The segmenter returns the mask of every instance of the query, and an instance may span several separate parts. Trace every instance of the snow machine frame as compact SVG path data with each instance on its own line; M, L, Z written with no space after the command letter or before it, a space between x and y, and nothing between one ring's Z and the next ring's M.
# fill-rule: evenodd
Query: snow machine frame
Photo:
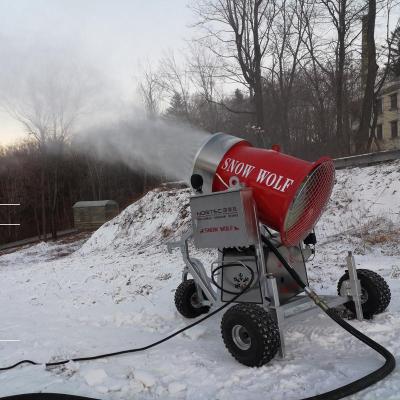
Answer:
M218 288L214 289L212 283L212 277L208 275L206 269L200 260L191 256L189 248L189 241L194 240L196 248L214 248L219 250L218 260L211 264L211 274L215 266L220 267L224 265L224 250L241 246L254 249L255 263L254 273L261 292L259 304L264 310L270 313L278 326L280 339L279 354L281 358L285 357L285 344L284 331L289 321L299 320L318 312L319 308L314 303L300 288L296 287L292 293L283 293L282 285L277 280L277 270L270 267L271 260L262 240L262 235L269 235L276 245L280 245L280 251L290 249L280 243L279 234L271 235L264 225L259 220L251 189L237 186L221 192L207 194L197 193L190 197L192 220L192 228L182 235L179 241L169 241L167 245L170 254L175 249L180 249L185 266L182 272L182 282L188 281L189 274L193 277L195 284L200 307L219 306L231 299L224 299L223 280L222 274L218 275ZM361 287L357 272L353 255L350 251L346 257L349 279L339 295L328 295L320 296L331 309L349 302L354 301L356 316L358 320L363 320L363 313L361 303ZM229 220L241 226L237 231L230 232L228 228L218 231L216 227L212 232L212 240L204 239L200 233L204 233L201 216L204 210L211 210L204 219L209 226L210 220L225 223L225 217L220 215L215 216L215 210L220 214L225 212L226 206L222 211L220 206L232 203L232 198L239 211ZM300 242L297 247L301 250L303 264L297 267L297 272L306 272L306 263L311 253L309 245ZM238 298L233 303L253 303L258 301L246 301ZM243 257L239 254L235 263L244 265L242 261ZM236 256L231 256L228 262L232 263ZM288 252L289 262L293 262ZM230 239L233 243L228 247Z

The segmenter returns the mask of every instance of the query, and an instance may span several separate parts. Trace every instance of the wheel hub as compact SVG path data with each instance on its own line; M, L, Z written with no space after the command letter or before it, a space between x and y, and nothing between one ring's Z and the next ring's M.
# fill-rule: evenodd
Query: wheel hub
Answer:
M190 303L193 308L199 308L203 306L200 304L197 292L195 292L190 298Z
M234 325L232 329L232 338L235 344L239 349L244 350L248 350L251 346L251 339L249 334L247 330L241 325Z
M350 280L345 280L347 281L343 281L343 283L341 287L340 288L340 295L343 296L347 296L351 295L351 289ZM366 288L361 287L360 299L361 303L361 304L365 304L368 301L368 297L369 299L368 292L364 289Z

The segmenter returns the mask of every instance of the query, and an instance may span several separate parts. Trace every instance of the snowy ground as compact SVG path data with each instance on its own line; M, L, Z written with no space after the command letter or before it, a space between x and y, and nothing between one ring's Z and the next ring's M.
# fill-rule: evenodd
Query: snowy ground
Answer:
M51 360L90 355L141 346L157 340L188 323L175 310L173 302L174 291L180 280L182 262L178 254L167 254L165 243L174 231L182 232L189 217L187 207L188 190L151 192L100 229L87 242L38 244L0 257L0 298L2 322L0 329L0 339L18 339L20 342L0 342L0 367L28 358L43 362ZM370 372L382 363L380 357L354 339L322 315L289 326L286 332L287 359L276 358L266 366L256 369L244 367L236 362L225 349L219 332L220 315L216 315L201 325L158 347L142 353L64 366L46 370L41 366L23 366L0 374L0 396L37 391L62 392L104 399L266 399L298 399L335 388ZM335 293L337 280L343 274L346 250L354 250L358 266L375 270L386 278L392 290L392 302L387 311L370 321L351 323L398 355L400 351L398 332L400 328L400 162L372 167L339 171L332 201L317 228L319 243L316 257L309 265L309 277L314 287L322 293ZM400 399L400 374L397 369L389 378L353 397L353 399ZM197 254L206 262L213 260L213 253Z

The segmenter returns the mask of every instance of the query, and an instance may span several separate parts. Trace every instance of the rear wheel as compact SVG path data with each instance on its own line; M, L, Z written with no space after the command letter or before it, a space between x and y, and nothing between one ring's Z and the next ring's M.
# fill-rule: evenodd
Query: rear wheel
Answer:
M211 307L201 305L200 299L198 297L197 288L195 283L193 279L189 279L181 283L176 290L174 299L176 308L180 314L187 318L194 318L198 316L207 313Z
M357 274L360 281L361 289L361 300L362 310L365 318L372 318L372 316L383 312L389 305L391 298L390 288L384 279L380 275L373 271L366 269L358 269ZM339 295L346 296L349 285L349 275L347 271L339 280L337 289ZM353 301L351 301L345 304L346 308L355 313L355 305Z
M221 322L221 332L226 347L233 357L239 362L247 366L254 367L259 367L269 362L276 354L280 345L279 329L276 323L269 313L259 306L252 304L243 303L235 305L228 310L224 315Z

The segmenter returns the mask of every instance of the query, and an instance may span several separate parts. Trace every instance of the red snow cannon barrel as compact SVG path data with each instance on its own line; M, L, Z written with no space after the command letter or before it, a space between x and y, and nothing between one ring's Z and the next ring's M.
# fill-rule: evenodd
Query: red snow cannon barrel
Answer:
M320 217L330 197L334 181L334 164L330 158L324 157L315 162L308 162L279 152L274 150L255 148L248 142L240 138L222 133L217 133L209 136L196 155L193 168L193 174L200 174L203 179L203 192L208 193L225 190L238 181L245 186L252 188L260 221L275 230L280 232L282 242L286 245L295 245L305 238L315 225Z

